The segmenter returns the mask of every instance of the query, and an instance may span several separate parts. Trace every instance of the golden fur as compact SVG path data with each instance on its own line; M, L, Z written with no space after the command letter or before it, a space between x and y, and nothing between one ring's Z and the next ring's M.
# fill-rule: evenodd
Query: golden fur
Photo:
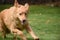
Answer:
M16 35L19 35L22 39L23 40L27 40L27 39L23 33L22 30L25 29L27 30L25 31L28 31L34 39L35 40L39 40L37 36L36 36L32 30L32 28L30 26L26 17L27 17L27 13L29 8L29 5L27 3L24 5L22 5L18 4L17 0L15 0L14 6L13 6L8 9L4 9L6 10L1 11L0 16L0 30L3 34L4 38L6 35L6 34L11 33L15 34L14 35L15 40L16 40Z

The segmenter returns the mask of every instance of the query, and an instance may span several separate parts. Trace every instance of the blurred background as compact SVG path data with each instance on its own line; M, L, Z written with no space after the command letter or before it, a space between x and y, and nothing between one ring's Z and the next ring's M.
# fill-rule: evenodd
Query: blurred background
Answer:
M60 0L18 0L18 2L22 4L26 3L33 4L38 4L36 5L40 4L38 5L42 4L46 4L49 5L49 4L54 6L60 6ZM0 4L13 4L14 2L14 0L0 0ZM47 3L48 3L48 4L47 4Z
M29 3L30 6L30 8L29 8L28 19L31 26L33 30L35 33L40 38L40 40L60 40L60 0L18 0L19 3L21 4L24 5L25 3ZM14 3L14 0L0 0L0 11L2 11L3 9L10 8L11 6L13 6ZM28 39L28 40L33 40L33 38L25 30L24 33ZM7 38L5 39L4 40L12 40L13 39L13 35L12 34L7 35ZM3 40L3 38L0 36L0 40ZM20 40L18 35L18 40ZM0 35L1 35L1 34Z

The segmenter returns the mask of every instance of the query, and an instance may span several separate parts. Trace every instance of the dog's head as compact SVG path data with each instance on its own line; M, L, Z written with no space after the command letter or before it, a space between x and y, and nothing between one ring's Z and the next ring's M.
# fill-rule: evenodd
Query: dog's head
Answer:
M19 20L23 23L24 23L27 21L26 17L27 19L27 15L29 7L28 3L24 4L26 5L21 5L17 3L19 2L15 2L14 6L16 7L16 14L18 19L19 17Z

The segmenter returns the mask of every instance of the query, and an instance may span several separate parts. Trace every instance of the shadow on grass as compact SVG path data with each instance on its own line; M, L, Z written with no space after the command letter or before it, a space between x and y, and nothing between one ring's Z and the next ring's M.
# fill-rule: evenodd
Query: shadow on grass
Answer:
M35 40L32 38L27 38L27 40ZM45 39L40 39L39 37L39 40L43 40ZM18 40L21 40L19 37Z
M3 39L4 38L0 37L0 40L13 40L13 38L12 37L8 37ZM33 40L35 39L29 38L26 39L29 40ZM21 38L17 38L17 40L23 40Z
M29 40L33 40L35 39L29 38L26 39ZM21 40L19 37L18 40Z

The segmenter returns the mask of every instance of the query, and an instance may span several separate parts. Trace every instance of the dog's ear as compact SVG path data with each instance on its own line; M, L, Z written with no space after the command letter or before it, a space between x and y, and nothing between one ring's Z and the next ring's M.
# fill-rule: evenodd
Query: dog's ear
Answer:
M15 0L14 5L16 7L18 7L19 4L17 0Z
M29 4L27 3L24 5L27 10L29 9Z

